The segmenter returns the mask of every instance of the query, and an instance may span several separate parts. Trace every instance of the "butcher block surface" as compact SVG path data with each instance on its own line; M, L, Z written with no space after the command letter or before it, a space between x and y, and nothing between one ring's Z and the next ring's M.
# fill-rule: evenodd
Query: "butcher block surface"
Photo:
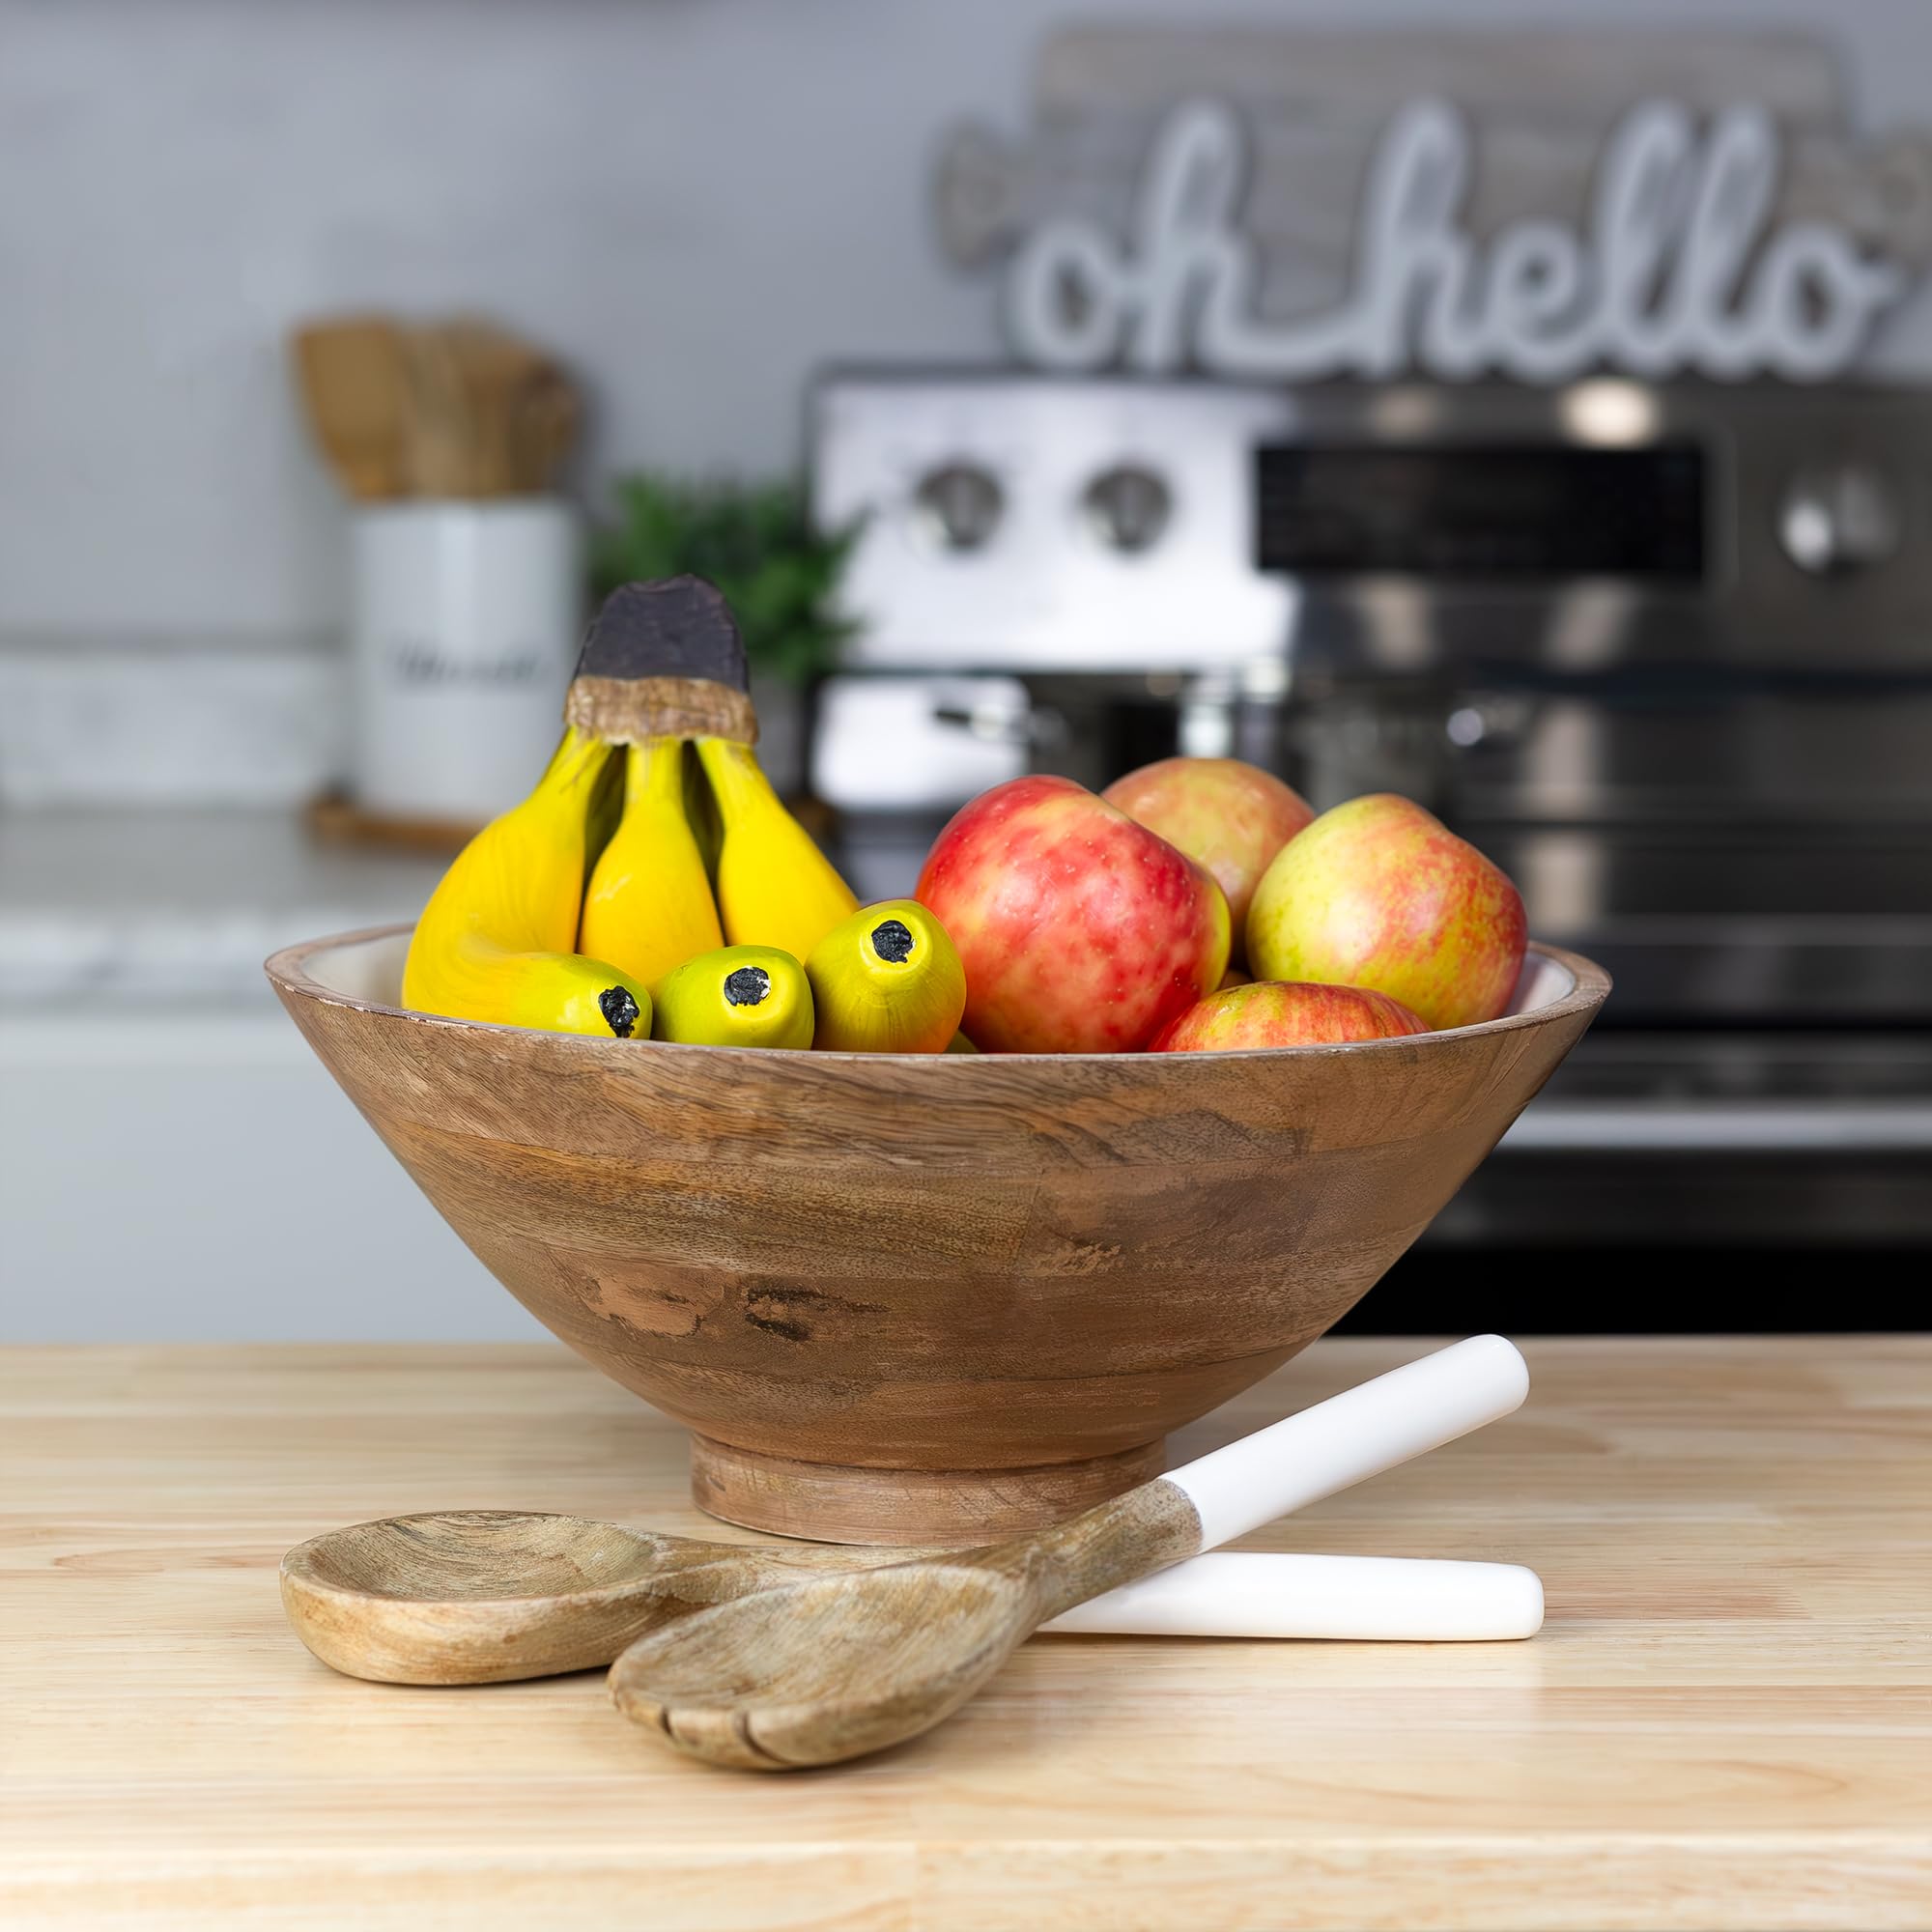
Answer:
M462 1690L381 1687L333 1676L283 1625L274 1572L288 1546L342 1522L438 1507L542 1508L742 1540L690 1507L684 1433L555 1346L0 1349L0 1923L16 1932L58 1926L612 1928L718 1932L1208 1932L1295 1927L1932 1927L1932 1338L1532 1341L1530 1401L1507 1422L1273 1526L1252 1548L1520 1560L1544 1576L1549 1620L1529 1643L1421 1646L1040 1637L938 1732L877 1759L792 1777L735 1776L676 1757L612 1712L599 1674ZM1421 1352L1425 1344L1329 1339L1173 1442L1183 1459Z

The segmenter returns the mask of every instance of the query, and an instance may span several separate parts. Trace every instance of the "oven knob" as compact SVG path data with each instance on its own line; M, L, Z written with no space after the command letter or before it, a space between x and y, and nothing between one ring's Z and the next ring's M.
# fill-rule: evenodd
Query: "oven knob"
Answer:
M1862 465L1847 464L1799 473L1787 488L1777 512L1778 536L1786 555L1800 568L1814 574L1837 573L1886 561L1898 548L1902 534L1900 514L1891 489L1883 477Z
M1159 540L1169 522L1173 502L1169 489L1157 474L1141 467L1120 465L1094 477L1084 494L1083 506L1089 523L1103 544L1125 554L1146 552Z
M980 550L990 541L1004 511L1004 495L995 477L982 468L965 463L952 463L928 472L920 482L914 496L920 524L930 539L945 550L961 554Z

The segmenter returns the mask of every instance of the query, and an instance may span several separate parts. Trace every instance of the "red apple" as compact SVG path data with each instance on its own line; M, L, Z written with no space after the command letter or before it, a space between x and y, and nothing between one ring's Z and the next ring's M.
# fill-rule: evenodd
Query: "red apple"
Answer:
M1422 1021L1403 1004L1376 991L1346 985L1263 981L1215 992L1178 1017L1153 1040L1151 1051L1224 1051L1378 1039L1428 1032Z
M926 860L915 895L944 923L965 965L968 997L961 1028L983 1052L1108 1052L1136 1050L1218 982L1226 965L1231 928L1225 897L1209 874L1155 834L1068 779L1034 775L996 786L963 808L941 833Z
M1527 934L1520 896L1503 872L1417 804L1388 793L1356 798L1321 815L1281 851L1264 875L1250 906L1247 935L1250 967L1262 980L1317 981L1369 988L1402 1002L1433 1028L1451 1028L1494 1018L1505 1009L1520 971Z
M1261 877L1281 848L1316 816L1300 794L1270 773L1238 759L1179 756L1151 763L1117 780L1100 795L1208 869L1228 898L1234 926L1234 956L1239 959L1250 902Z

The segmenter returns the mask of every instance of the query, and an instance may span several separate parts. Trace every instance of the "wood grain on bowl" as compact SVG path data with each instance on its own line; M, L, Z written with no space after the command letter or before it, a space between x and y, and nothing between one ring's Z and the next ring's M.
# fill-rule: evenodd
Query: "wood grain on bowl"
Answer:
M278 994L325 1064L460 1236L533 1314L603 1370L697 1432L704 1501L731 1520L795 1534L964 1543L1036 1526L1143 1479L1163 1435L1247 1387L1339 1320L1423 1230L1579 1037L1608 988L1602 970L1574 955L1537 949L1566 990L1529 1012L1448 1034L1275 1053L1095 1057L877 1056L740 1051L591 1039L439 1019L329 989L332 962L379 934L292 947L269 962Z

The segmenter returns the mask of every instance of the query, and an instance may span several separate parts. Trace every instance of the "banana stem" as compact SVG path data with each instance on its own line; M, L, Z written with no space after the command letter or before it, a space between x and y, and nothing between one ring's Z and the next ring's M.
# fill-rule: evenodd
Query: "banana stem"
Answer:
M597 778L613 749L610 743L582 732L572 725L567 727L536 788L538 792L564 793Z
M721 807L728 814L775 795L751 748L736 741L714 737L696 739L698 753Z
M655 736L630 745L626 773L626 806L632 806L646 798L662 805L682 804L682 739Z

